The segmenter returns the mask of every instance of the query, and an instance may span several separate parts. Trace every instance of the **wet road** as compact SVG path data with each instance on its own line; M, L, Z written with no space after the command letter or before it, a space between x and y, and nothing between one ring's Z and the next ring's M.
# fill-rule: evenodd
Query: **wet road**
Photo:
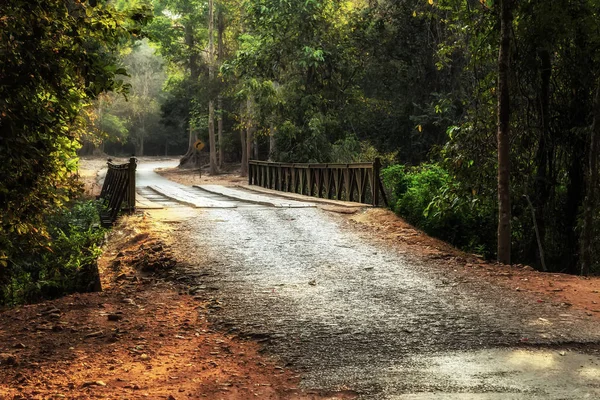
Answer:
M291 209L258 206L250 208L189 210L189 218L176 227L175 251L189 262L190 274L202 270L197 289L213 299L211 320L228 331L262 341L268 353L279 359L281 363L303 371L303 385L309 388L356 390L364 399L568 399L600 398L600 357L570 350L574 343L597 343L600 339L600 326L585 315L545 303L535 303L518 293L510 293L482 283L462 282L460 277L446 274L415 256L403 254L351 229L342 217L314 208ZM523 341L535 344L529 351L518 347Z

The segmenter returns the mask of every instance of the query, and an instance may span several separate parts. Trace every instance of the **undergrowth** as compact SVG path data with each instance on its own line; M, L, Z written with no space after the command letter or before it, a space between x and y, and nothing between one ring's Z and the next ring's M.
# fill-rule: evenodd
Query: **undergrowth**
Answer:
M474 193L464 190L456 183L444 168L437 164L423 164L416 167L409 167L402 165L393 165L382 170L382 179L390 200L391 208L408 222L430 235L448 242L461 249L488 257L493 256L494 246L494 240L495 212L493 206L485 203Z
M43 236L43 240L39 240L34 243L29 242L18 244L19 251L0 272L2 282L0 294L0 305L9 306L54 298L75 292L88 292L100 289L97 265L97 259L101 253L100 247L106 231L101 227L96 204L92 201L79 201L71 204L68 208L47 216L47 231Z

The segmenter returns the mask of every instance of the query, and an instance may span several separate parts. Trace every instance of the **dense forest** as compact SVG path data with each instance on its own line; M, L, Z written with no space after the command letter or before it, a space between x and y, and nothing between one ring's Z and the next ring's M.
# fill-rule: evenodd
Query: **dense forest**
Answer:
M77 235L88 241L93 224L86 205L78 204L75 215L72 201L80 190L76 180L77 154L152 155L182 155L182 168L207 163L212 175L236 163L244 175L248 158L287 162L341 162L368 161L380 156L386 166L382 174L394 211L416 226L463 249L506 263L528 263L540 270L585 274L600 272L598 253L598 133L600 129L600 2L594 0L558 1L526 0L148 0L11 0L0 5L0 284L9 288L17 275L40 290L39 281L53 282L65 275L64 263L77 270L83 255L61 261L53 246L65 245ZM199 138L208 144L202 159L191 146ZM56 213L72 221L60 229Z

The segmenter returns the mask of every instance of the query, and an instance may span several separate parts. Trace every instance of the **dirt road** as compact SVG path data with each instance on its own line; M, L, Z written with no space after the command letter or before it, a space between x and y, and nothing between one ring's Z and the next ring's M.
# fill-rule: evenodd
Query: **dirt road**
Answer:
M349 389L359 392L362 398L383 399L457 398L464 399L571 399L600 397L600 359L597 355L600 332L599 320L564 305L532 301L530 297L438 267L417 256L400 252L366 233L354 230L344 217L315 208L284 208L255 206L249 207L196 209L179 207L176 219L163 209L160 217L172 221L176 256L187 261L187 270L198 277L196 290L212 300L211 321L222 329L259 340L267 353L291 367L303 371L304 387L332 390Z
M588 358L569 352L561 357L562 347L546 352L526 353L512 351L510 347L530 343L542 345L593 342L600 338L600 327L586 316L543 303L532 303L521 297L484 284L465 284L428 267L418 260L371 243L369 239L353 233L337 218L315 209L296 210L208 210L183 222L178 230L179 254L187 254L189 263L211 274L201 280L200 287L212 293L220 309L211 320L222 327L265 341L268 352L305 371L305 386L321 388L350 388L373 398L391 398L409 393L435 392L458 393L514 393L519 398L564 398L576 389L599 396L600 360L595 357ZM524 359L550 358L537 380L520 381L516 364L508 362L520 357ZM564 356L595 366L567 372L556 366ZM460 364L460 370L447 369Z

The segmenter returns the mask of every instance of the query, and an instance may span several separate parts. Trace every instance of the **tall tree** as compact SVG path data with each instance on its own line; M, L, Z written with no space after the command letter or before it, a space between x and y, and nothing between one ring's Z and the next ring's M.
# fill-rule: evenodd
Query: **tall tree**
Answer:
M498 149L498 202L499 206L498 233L498 246L497 255L499 263L511 264L511 227L510 182L510 103L509 80L510 50L510 35L513 18L512 9L512 0L500 0L499 4L500 10L500 43L498 59L498 127L497 141Z
M248 176L248 154L246 140L248 133L248 129L247 124L249 125L251 123L248 119L244 118L244 103L240 103L240 109L239 113L240 117L239 130L240 134L241 154L241 160L240 175L243 177Z
M256 129L255 124L253 119L254 109L254 104L252 98L248 95L247 102L246 111L247 115L246 126L246 133L244 141L246 145L245 153L246 159L246 164L245 169L247 173L249 169L248 164L253 155L254 135Z
M209 83L208 118L209 152L210 151L209 173L213 175L217 173L217 154L214 124L215 115L214 105L213 90L212 90L215 80L215 66L214 43L214 0L208 0L208 59Z
M223 95L221 92L221 85L219 85L219 92L217 98L217 103L218 113L217 120L218 154L218 169L222 168L223 164L224 150L223 127ZM217 26L217 54L219 64L222 65L224 58L224 40L225 24L223 7L220 3L218 7Z

